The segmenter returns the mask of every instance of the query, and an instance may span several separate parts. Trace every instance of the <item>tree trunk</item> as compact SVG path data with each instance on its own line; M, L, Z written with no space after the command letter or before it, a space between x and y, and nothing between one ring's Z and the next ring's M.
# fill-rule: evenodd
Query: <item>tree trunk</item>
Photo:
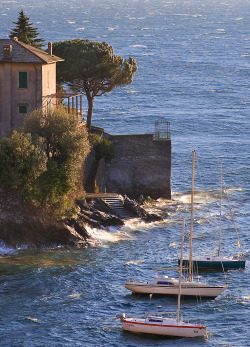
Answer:
M89 131L90 132L91 132L91 128L92 118L93 109L94 97L90 95L92 94L89 92L86 93L86 94L88 102L88 106L87 123L87 127Z

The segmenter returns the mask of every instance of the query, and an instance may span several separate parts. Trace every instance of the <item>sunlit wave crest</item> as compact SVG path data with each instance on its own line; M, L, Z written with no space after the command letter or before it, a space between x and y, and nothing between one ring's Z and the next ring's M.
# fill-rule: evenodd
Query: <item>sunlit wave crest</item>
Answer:
M35 323L38 323L39 322L37 318L27 317L26 319Z
M121 240L123 240L130 239L130 235L124 231L118 229L114 227L111 229L104 229L92 228L86 225L85 227L89 235L94 239L98 240L102 242L117 242Z
M144 263L144 260L136 260L134 261L129 261L124 264L126 265L136 265Z

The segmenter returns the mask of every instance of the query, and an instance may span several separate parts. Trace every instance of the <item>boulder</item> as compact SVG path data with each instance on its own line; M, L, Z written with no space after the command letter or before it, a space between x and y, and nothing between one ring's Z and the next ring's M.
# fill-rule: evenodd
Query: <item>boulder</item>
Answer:
M149 213L143 208L134 200L130 199L126 196L125 195L124 202L124 206L129 210L134 213L141 218L146 222L162 221L163 219L162 217L156 214Z

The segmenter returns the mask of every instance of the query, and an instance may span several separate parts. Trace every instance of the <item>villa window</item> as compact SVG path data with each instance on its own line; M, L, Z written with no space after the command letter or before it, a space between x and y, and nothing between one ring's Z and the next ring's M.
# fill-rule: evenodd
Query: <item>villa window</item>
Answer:
M27 114L27 107L28 109L27 105L19 105L19 114Z
M19 72L19 88L23 89L27 89L27 72Z

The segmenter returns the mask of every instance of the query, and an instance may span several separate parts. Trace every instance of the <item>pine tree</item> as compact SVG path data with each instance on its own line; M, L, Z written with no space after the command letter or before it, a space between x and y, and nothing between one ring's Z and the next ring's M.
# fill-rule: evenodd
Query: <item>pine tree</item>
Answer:
M10 35L9 37L12 38L17 37L19 41L31 45L35 47L40 48L44 45L45 40L36 37L40 34L36 31L39 29L33 27L33 23L29 22L30 18L25 15L23 10L19 11L19 16L17 22L12 22L17 25L16 26L15 28L11 30Z
M61 57L66 60L58 65L57 72L57 81L60 83L66 83L72 91L79 93L83 93L86 95L88 103L87 126L90 131L91 128L94 98L110 92L114 89L132 83L134 75L137 70L137 64L135 59L131 57L124 59L120 56L114 54L112 45L111 47L105 42L93 42L86 40L74 39L74 40L55 42L53 45L53 50L56 55Z

